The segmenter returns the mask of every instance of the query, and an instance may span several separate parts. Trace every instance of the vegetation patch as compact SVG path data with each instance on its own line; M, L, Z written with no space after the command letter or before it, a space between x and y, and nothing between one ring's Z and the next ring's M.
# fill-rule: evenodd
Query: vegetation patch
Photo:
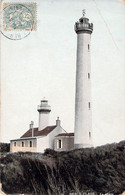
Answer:
M11 151L10 150L10 144L8 143L0 143L0 153L3 153Z
M3 189L7 193L20 193L48 195L53 195L62 193L64 194L74 192L78 193L83 192L93 192L98 194L101 193L106 193L119 194L125 191L125 140L117 144L116 143L103 146L95 148L83 149L76 149L71 151L65 152L56 152L50 149L47 149L44 154L38 153L23 152L13 153L9 153L5 156L0 159L1 180Z

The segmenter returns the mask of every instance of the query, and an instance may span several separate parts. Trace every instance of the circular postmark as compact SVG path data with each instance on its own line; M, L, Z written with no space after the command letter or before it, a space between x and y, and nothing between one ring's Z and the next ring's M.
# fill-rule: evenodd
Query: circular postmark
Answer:
M6 4L1 13L1 33L7 38L11 40L20 40L26 37L30 34L33 29L34 22L34 18L32 13L30 9L26 5L22 4L17 4L19 3L13 4L9 3L11 4L7 5Z

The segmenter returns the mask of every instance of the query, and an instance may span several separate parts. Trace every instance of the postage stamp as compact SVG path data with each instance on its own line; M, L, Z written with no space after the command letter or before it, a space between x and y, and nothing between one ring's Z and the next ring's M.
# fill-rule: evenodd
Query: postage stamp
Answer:
M37 21L36 10L37 8L36 3L32 3L30 2L28 3L4 3L3 6L3 31L36 31L37 25Z

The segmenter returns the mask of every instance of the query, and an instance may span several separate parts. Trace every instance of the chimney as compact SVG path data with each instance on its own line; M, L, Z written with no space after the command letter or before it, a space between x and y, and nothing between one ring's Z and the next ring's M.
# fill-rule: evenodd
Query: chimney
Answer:
M60 117L57 117L56 124L56 126L60 126L61 122L59 118Z
M29 126L31 130L32 128L32 138L34 135L34 127L33 129L34 122L32 120Z

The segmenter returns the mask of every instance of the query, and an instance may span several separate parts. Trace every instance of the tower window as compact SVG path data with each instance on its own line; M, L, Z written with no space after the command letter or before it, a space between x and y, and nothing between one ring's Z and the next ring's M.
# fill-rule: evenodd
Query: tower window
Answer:
M14 142L14 146L16 146L16 142Z
M90 102L89 101L88 103L89 111L91 107Z
M91 132L89 132L89 139L91 139Z
M24 147L24 142L22 142L22 147Z
M30 141L30 147L32 147L32 141Z
M90 73L88 73L88 79L90 79Z
M90 50L90 45L88 43L88 50Z

